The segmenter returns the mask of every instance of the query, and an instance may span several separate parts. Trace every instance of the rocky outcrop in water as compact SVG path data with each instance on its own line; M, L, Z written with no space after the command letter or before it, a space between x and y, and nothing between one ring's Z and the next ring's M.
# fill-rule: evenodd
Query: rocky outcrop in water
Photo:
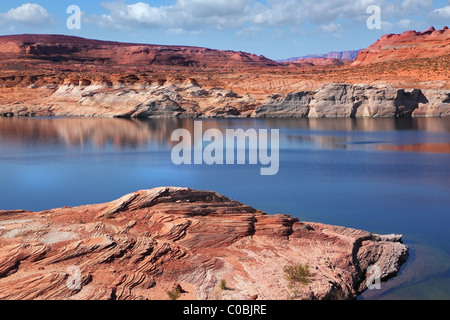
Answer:
M11 299L168 299L168 292L175 287L182 288L180 299L285 299L291 293L284 276L283 267L298 264L308 265L310 270L307 284L300 289L297 299L351 299L367 288L369 272L375 265L382 279L395 275L408 255L408 248L400 242L401 235L377 236L364 231L316 223L306 223L287 215L268 215L217 193L181 188L164 187L132 193L110 203L77 207L66 207L42 212L14 211L0 211L0 300ZM220 290L221 279L225 279L229 290Z

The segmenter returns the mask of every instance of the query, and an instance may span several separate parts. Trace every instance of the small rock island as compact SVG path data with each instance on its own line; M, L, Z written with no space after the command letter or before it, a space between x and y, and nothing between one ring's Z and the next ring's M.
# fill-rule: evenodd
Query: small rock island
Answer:
M401 243L401 235L375 235L365 231L317 223L308 223L284 214L270 215L214 192L171 187L163 187L129 194L111 203L53 209L44 212L14 211L0 211L0 300L70 299L77 300L196 299L283 300L289 298L311 300L354 299L368 287L369 269L376 265L381 280L394 276L408 257L408 247ZM293 291L285 272L299 267L306 269L302 285Z

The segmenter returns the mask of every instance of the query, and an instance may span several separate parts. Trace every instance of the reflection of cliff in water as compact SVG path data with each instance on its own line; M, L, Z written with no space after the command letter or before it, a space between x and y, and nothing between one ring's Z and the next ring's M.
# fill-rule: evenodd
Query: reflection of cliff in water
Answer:
M398 131L405 130L435 132L450 132L450 121L440 118L360 118L356 119L348 118L296 118L286 119L269 119L265 120L268 125L273 128L280 127L296 129L314 130L321 131L362 131L366 132L383 131Z
M85 118L0 118L0 140L19 143L41 143L57 145L80 146L90 143L97 147L102 147L108 144L112 144L117 148L133 148L143 145L153 143L164 145L169 141L173 130L182 127L183 124L177 119L142 121L134 119Z
M450 144L440 143L425 143L421 144L417 144L399 145L382 145L378 146L378 150L387 151L413 152L430 153L450 153Z
M450 153L450 144L446 143L433 143L406 145L398 145L392 144L391 137L382 132L423 131L433 133L450 133L450 121L446 121L438 118L412 118L396 119L392 118L334 119L325 118L317 119L312 118L310 119L273 119L267 120L271 127L277 127L282 126L286 130L285 138L288 144L304 148L341 149L342 150L368 150L391 151L429 152L438 153ZM389 139L385 140L387 136Z
M0 117L0 141L12 143L17 145L38 144L74 146L82 146L90 144L96 147L103 147L107 145L112 145L116 148L137 148L143 145L154 144L162 146L173 145L178 142L171 142L171 136L174 130L181 128L187 129L193 136L194 126L194 119L148 119L144 120L132 119L90 118L4 118ZM203 130L214 128L222 130L237 128L274 129L282 129L285 141L290 144L301 144L305 146L339 149L351 149L364 147L353 144L348 133L353 132L413 131L424 131L445 133L450 131L450 122L439 118L388 119L344 119L239 119L203 120ZM373 147L368 142L367 147Z

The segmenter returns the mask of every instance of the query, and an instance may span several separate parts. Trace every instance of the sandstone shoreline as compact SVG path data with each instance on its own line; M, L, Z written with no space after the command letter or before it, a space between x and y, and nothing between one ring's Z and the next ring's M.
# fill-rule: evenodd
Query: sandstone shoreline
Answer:
M360 84L330 83L323 85L316 90L297 91L283 94L277 93L262 97L254 96L248 93L241 95L231 90L218 87L204 88L194 79L183 79L135 85L131 84L94 83L83 79L68 80L64 85L48 85L41 87L31 87L21 90L13 100L0 99L0 116L29 116L33 117L66 116L131 118L269 118L353 118L370 117L374 118L385 117L450 117L450 89L400 89L389 86Z
M298 298L307 300L352 299L367 288L368 269L375 264L379 269L382 280L394 276L408 257L408 247L402 244L400 235L379 236L365 231L316 223L308 223L284 214L268 215L217 193L183 188L163 187L129 194L111 203L54 209L42 212L14 211L0 211L0 300L67 299L97 300L152 299L167 299L167 293L174 285L183 288L180 299L287 299L289 289L283 275L284 266L301 263L309 266L311 273L307 284L301 290ZM69 289L67 268L74 266L80 269L80 289ZM230 290L220 290L220 280L225 280Z

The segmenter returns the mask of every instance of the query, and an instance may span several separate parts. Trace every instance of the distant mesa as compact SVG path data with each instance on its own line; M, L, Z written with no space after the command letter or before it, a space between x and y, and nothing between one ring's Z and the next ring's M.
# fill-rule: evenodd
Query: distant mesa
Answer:
M252 66L260 67L277 66L277 63L263 56L242 52L217 50L199 47L126 43L95 40L63 35L48 35L25 34L21 35L0 36L0 53L4 59L13 59L30 62L68 63L74 63L102 65L165 65L192 67L229 67Z
M282 63L293 63L298 64L304 66L322 66L331 65L338 66L348 64L355 60L360 50L353 50L351 51L334 52L330 52L327 54L312 54L304 56L298 57L294 57L276 61Z

